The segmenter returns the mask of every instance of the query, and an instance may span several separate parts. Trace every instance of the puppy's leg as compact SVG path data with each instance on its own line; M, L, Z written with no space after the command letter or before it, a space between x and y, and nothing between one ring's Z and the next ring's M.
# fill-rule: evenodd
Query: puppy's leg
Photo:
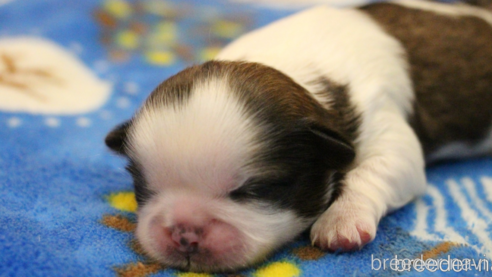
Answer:
M355 167L346 174L341 195L334 202L316 221L311 230L311 239L313 243L323 249L348 251L360 248L374 239L379 221L386 213L401 207L425 191L426 184L423 153L417 138L413 131L400 114L393 112L386 111L377 113L370 122L366 121L362 125L357 159Z

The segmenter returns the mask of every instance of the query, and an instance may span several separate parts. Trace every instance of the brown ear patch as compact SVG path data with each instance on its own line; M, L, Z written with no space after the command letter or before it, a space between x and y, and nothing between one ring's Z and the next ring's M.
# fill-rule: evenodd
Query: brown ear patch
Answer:
M423 10L409 8L395 4L381 3L367 6L360 8L367 13L385 29L387 33L399 40L406 51L416 97L413 116L410 120L413 127L423 145L425 153L428 154L443 144L459 141L464 141L473 144L484 138L488 133L492 120L492 34L492 26L479 17L469 16L450 16Z

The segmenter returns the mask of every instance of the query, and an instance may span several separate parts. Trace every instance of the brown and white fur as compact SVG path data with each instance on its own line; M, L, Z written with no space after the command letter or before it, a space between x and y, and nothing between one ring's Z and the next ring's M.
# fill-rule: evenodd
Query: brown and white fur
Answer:
M449 5L416 1L399 1L365 6L357 9L335 9L323 6L313 8L278 21L243 36L226 47L215 60L188 68L165 81L153 92L133 119L112 131L106 138L107 146L129 158L128 170L133 174L139 208L136 235L144 250L153 258L169 266L195 271L230 271L256 263L310 227L312 243L327 250L351 250L360 248L374 239L379 221L386 214L405 205L426 190L425 162L490 154L492 147L492 14L484 10L464 5Z

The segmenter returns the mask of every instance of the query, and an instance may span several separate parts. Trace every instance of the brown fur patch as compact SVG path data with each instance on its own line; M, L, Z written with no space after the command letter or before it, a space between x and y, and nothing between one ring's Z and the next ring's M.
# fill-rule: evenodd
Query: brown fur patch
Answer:
M470 4L485 8L492 10L492 0L465 0L465 2Z
M355 138L354 124L355 112L349 109L351 104L348 99L341 99L340 105L347 106L347 112L334 109L327 110L314 99L309 92L283 73L273 68L258 63L242 62L209 61L201 65L190 67L171 77L158 86L145 103L147 108L157 108L161 105L179 105L183 103L189 98L195 84L216 78L225 80L229 83L231 90L244 104L249 111L260 119L264 123L269 122L286 125L282 127L289 129L298 127L301 119L307 119L336 132L349 141ZM334 95L346 95L345 87L336 85ZM330 84L325 79L322 84Z
M182 103L189 97L194 87L198 83L207 82L214 79L222 79L229 83L231 88L230 92L236 94L248 107L254 111L263 110L265 106L273 106L282 111L276 114L288 118L297 118L316 113L316 110L320 108L312 97L299 85L287 76L272 68L257 63L239 62L210 61L203 64L190 67L169 78L160 85L151 95L145 105L176 105ZM283 100L279 103L279 99Z
M136 224L132 222L127 218L120 215L104 215L102 220L101 221L102 224L106 225L106 226L120 231L127 232L132 232L136 229Z
M318 248L317 247L309 246L303 246L292 250L292 253L302 260L306 261L307 260L317 260L324 256L327 253L325 253Z
M414 84L416 99L414 107L414 114L411 123L423 145L426 155L446 143L462 141L474 144L486 136L492 121L492 36L492 26L478 17L468 16L453 17L429 11L409 8L394 4L381 3L363 7L362 10L366 12L382 25L385 30L401 42L407 53L411 76Z
M115 270L118 276L123 277L143 277L148 276L152 274L154 274L164 269L165 269L165 267L157 263L147 263L137 262L120 267L116 267Z

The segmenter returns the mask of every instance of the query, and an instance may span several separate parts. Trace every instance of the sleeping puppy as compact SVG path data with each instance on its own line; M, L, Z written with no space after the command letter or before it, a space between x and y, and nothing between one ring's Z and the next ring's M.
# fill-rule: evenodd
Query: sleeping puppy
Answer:
M128 171L133 175L136 197L139 205L136 237L148 255L168 266L194 271L227 271L239 269L263 260L273 251L310 228L312 243L323 249L348 251L360 248L374 239L378 223L382 216L401 207L425 191L425 162L490 154L492 147L492 13L463 5L452 6L428 2L402 1L369 5L358 9L339 10L326 7L317 7L283 19L243 36L225 48L215 60L188 68L166 80L156 88L133 118L108 134L105 144L129 159Z

